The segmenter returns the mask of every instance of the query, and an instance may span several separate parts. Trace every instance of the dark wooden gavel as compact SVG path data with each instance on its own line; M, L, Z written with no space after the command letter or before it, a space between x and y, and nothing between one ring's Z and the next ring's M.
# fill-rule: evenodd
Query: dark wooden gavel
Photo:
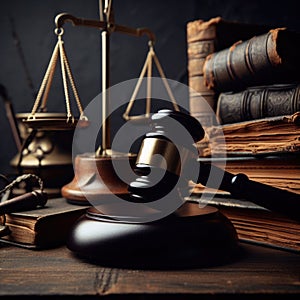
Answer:
M178 171L184 167L180 158L180 151L185 151L187 154L193 145L178 145L174 145L171 140L167 138L168 134L176 129L171 124L168 120L172 120L180 123L189 132L195 143L204 137L204 131L201 125L196 119L189 115L181 112L166 110L162 110L152 116L152 131L146 134L141 145L137 159L136 164L137 173L143 177L142 179L138 178L134 181L130 183L129 188L133 201L150 202L163 197L175 186L182 175ZM300 195L288 191L250 180L245 174L232 174L213 165L197 161L198 159L192 155L185 159L184 163L200 163L199 171L197 182L209 187L230 192L234 197L252 202L270 210L282 214L299 221L300 219ZM154 186L148 176L151 172L155 172L162 167L161 161L152 158L158 154L163 156L166 171L164 176L161 181ZM216 178L221 178L221 180L213 180L207 181L212 171ZM183 143L186 139L182 139Z

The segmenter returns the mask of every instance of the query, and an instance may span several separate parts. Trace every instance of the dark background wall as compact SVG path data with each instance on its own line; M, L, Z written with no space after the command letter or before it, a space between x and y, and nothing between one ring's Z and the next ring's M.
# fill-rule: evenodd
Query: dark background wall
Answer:
M113 4L116 23L133 27L148 27L157 35L156 51L164 68L167 77L187 84L186 35L186 26L187 22L198 19L207 19L218 16L231 20L270 25L276 27L284 26L299 31L300 27L300 20L298 14L297 1L287 0L283 1L257 0L250 1L230 0L187 0L183 1L161 0L115 0ZM67 12L79 17L98 19L98 0L93 0L2 0L0 4L0 84L5 86L13 104L16 113L30 111L41 82L56 40L54 33L54 18L58 13ZM87 105L101 90L101 69L100 34L96 29L78 27L74 28L69 23L65 27L64 40L83 105ZM146 39L139 39L118 34L114 34L111 39L111 84L138 77L146 55L147 47ZM6 117L2 100L0 106L0 173L10 172L9 161L17 152ZM48 105L49 110L65 111L61 80L56 79L53 84ZM17 40L23 52L26 65L28 69L26 72L17 46ZM13 37L13 31L17 32L17 39Z

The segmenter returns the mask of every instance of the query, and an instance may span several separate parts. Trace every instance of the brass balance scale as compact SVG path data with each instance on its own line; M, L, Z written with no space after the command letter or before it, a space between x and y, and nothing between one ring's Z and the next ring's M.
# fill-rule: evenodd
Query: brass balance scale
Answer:
M99 1L100 20L94 20L78 18L66 13L62 13L56 16L55 21L56 26L55 33L58 39L31 113L21 115L22 123L34 133L36 141L39 132L48 132L47 136L54 134L56 138L62 135L62 144L72 145L71 138L76 126L89 126L89 121L84 113L64 46L63 37L64 30L63 26L67 21L76 26L83 26L101 29L102 51L102 144L94 154L84 153L76 156L73 164L75 176L68 183L64 182L61 188L61 194L71 203L87 205L87 196L102 196L109 197L108 192L121 197L128 195L127 186L115 173L112 163L112 156L121 163L129 160L131 165L134 165L136 155L132 153L115 153L111 148L109 105L109 96L108 89L110 85L110 73L109 66L110 56L109 52L110 36L113 32L139 37L147 35L149 39L149 51L135 88L124 115L125 120L141 121L150 117L151 109L151 81L153 62L154 61L175 110L179 110L178 106L166 79L163 70L154 50L155 36L148 28L132 28L115 24L113 18L112 1ZM57 63L60 58L66 108L66 114L50 113L46 110L47 101ZM147 74L147 87L146 110L144 115L130 116L130 112L143 79ZM43 170L46 178L45 186L50 178L66 178L55 172L50 174L46 167L50 154L47 156L44 151L43 156L39 163L39 173L43 179ZM72 160L70 150L64 157L50 153L57 161L55 171L59 169L63 170ZM13 163L16 166L23 166L27 163L36 166L37 162L36 155L34 161L28 156L21 155L17 157ZM75 118L71 110L69 90L70 85L80 114L79 118ZM95 163L101 177L96 175L94 169Z
M9 119L18 151L18 153L11 161L11 166L15 168L20 174L25 173L32 173L41 177L45 182L45 190L51 199L60 195L60 191L61 185L66 183L72 179L73 173L71 149L73 134L75 127L78 122L72 114L69 94L68 90L67 77L69 78L79 111L83 112L78 93L75 86L73 77L62 41L59 34L58 42L55 47L49 64L32 109L31 113L19 113L14 116L12 107L7 107L7 113L10 113ZM66 102L67 114L63 113L53 113L47 112L47 102L57 62L60 57L61 63L63 80ZM13 194L23 194L22 187L14 189ZM83 123L85 119L83 115L79 121ZM6 106L9 106L9 101Z

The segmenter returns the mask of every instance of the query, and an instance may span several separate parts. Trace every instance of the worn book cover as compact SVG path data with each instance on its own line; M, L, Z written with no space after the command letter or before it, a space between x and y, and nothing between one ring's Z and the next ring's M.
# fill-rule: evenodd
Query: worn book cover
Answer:
M222 124L227 124L270 117L285 115L291 115L299 111L300 111L300 86L298 82L297 84L277 84L265 86L250 87L240 92L236 92L220 93L218 100L216 113L218 121Z
M210 111L207 110L207 106L203 105L202 104L201 100L205 99L212 109L215 110L217 97L216 93L205 85L203 74L203 67L206 57L213 52L221 50L231 46L235 42L242 39L248 39L257 34L261 34L270 29L269 27L263 25L243 23L241 22L230 20L226 20L220 17L216 17L208 20L196 20L188 22L186 27L187 39L188 73L189 81L189 85L191 89L190 100L190 111L193 116L200 120L201 124L211 124L215 123L213 116L210 116Z
M19 246L30 248L46 248L64 244L68 234L72 226L77 219L84 214L88 206L74 205L69 203L63 198L59 198L55 199L49 199L45 207L32 210L12 213L5 215L5 223L9 228L10 234L1 238L1 242L10 242Z
M196 145L199 150L199 155L203 157L218 156L224 157L224 155L233 156L282 154L289 153L299 153L300 149L300 111L294 114L260 119L235 123L216 126L212 126L206 129L206 134L205 138L197 143Z
M299 56L300 44L300 33L283 28L275 28L263 34L255 36L247 40L242 40L238 41L228 48L213 53L206 57L203 69L205 84L209 89L215 90L220 92L241 90L247 87L257 85L265 85L279 83L298 82L300 78L299 72L300 62Z

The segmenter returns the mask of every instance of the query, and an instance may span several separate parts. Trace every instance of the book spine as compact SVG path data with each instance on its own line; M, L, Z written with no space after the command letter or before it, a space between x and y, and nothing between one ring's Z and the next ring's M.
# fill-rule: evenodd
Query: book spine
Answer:
M196 118L204 127L215 124L215 106L216 100L215 92L207 88L204 82L203 69L206 56L215 51L215 46L214 42L216 33L215 24L207 27L205 29L201 28L203 21L199 20L195 22L190 22L187 26L187 42L188 64L188 82L190 89L189 101L190 107L190 114Z
M241 41L237 42L230 47L214 53L206 57L203 69L205 84L209 89L221 92L242 90L248 86L273 84L277 82L285 83L299 80L299 71L298 73L299 63L296 53L299 49L300 42L298 34L289 31L285 28L277 28L259 36L255 36L246 41Z
M219 17L210 19L209 21L198 20L187 23L187 36L188 76L189 86L191 90L190 95L190 113L201 122L203 126L215 124L216 120L215 113L218 96L218 92L206 86L204 76L204 65L207 56L217 51L228 47L238 40L241 39L247 39L251 37L255 34L261 34L270 29L265 26L226 21ZM204 99L210 107L210 108L202 104ZM197 99L201 101L198 103Z
M217 112L216 113L218 120L221 124L227 124L258 119L268 117L272 117L284 115L291 115L300 110L300 84L284 84L278 85L264 86L249 88L237 93L220 93L218 100Z

